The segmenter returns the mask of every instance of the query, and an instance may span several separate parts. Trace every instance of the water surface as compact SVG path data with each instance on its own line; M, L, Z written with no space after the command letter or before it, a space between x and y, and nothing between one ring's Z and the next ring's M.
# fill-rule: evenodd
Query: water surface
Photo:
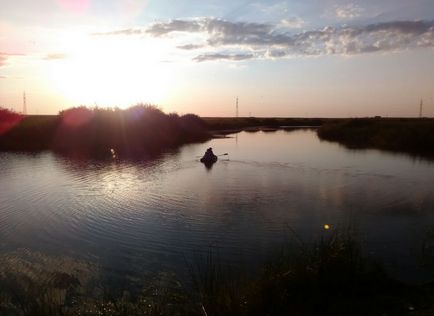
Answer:
M322 225L328 224L332 227L356 226L365 251L383 263L392 275L406 281L423 282L432 276L420 266L422 244L434 227L434 163L405 156L373 150L349 151L334 143L320 141L313 130L281 131L271 133L240 133L225 139L215 139L203 144L188 145L151 161L76 161L47 152L32 155L20 153L0 153L0 255L12 259L4 269L14 269L14 263L24 259L58 263L59 258L91 263L98 267L98 278L127 288L142 276L151 275L159 271L174 272L182 278L188 274L186 264L197 253L216 246L223 261L235 267L255 267L268 258L294 232L305 241L313 240L325 233ZM217 154L227 153L210 170L197 161L210 145Z

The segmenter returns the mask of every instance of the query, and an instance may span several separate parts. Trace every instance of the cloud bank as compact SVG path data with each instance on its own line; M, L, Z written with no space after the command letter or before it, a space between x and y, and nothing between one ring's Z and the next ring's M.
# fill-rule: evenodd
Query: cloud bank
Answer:
M363 25L333 27L329 26L318 29L296 32L283 28L281 24L277 25L263 23L235 22L211 18L198 18L189 20L176 20L156 23L147 28L121 30L105 33L98 33L94 35L137 35L150 36L159 38L183 36L201 33L206 39L206 44L194 42L177 46L180 49L192 51L207 49L209 52L202 52L192 59L198 62L213 60L228 60L237 61L255 58L278 58L302 56L339 55L352 55L377 52L388 52L406 50L418 48L434 48L434 21L394 21ZM348 17L355 15L354 10L340 13Z
M61 60L67 58L67 55L63 53L49 53L51 54L47 54L44 58L44 60Z
M0 67L1 67L6 64L7 59L7 55L0 53Z

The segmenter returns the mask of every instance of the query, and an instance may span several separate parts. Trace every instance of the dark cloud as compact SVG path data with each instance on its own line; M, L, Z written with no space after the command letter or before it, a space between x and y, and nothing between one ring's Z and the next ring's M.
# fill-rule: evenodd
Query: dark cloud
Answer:
M287 56L351 55L378 52L386 52L412 49L420 47L434 47L434 21L393 21L373 24L352 26L328 27L313 30L298 32L291 31L287 28L282 29L282 24L275 25L262 23L234 22L211 18L200 18L192 20L175 20L157 23L146 29L129 29L99 34L120 34L129 35L145 33L155 37L163 37L175 32L194 33L200 33L206 36L207 46L211 47L213 51L206 55L197 56L194 60L199 61L220 59L241 60L246 58L237 59L233 56L249 56L248 58L281 58ZM204 47L202 39L201 42L178 46L179 49L190 50ZM237 50L239 54L235 55L229 55L222 53L218 53L218 50L227 50L228 48Z
M327 27L315 30L296 33L278 31L277 27L270 24L264 24L240 22L231 22L218 19L205 19L190 21L177 20L166 23L155 24L147 31L154 36L166 35L172 32L203 32L208 34L208 44L215 47L226 46L243 46L250 49L267 49L280 48L279 56L292 55L354 54L358 54L371 52L400 50L418 47L434 47L434 21L395 21L359 26ZM183 48L183 49L195 47L193 43Z
M183 45L177 46L178 49L189 50L193 50L198 49L204 47L204 45L196 44L185 44L187 45Z
M213 54L205 54L197 56L193 59L194 61L199 62L209 61L216 60L225 60L238 61L250 59L254 58L253 54L246 53L238 54L228 54L217 53Z
M203 20L173 20L169 22L154 23L151 27L146 30L146 32L153 36L160 36L168 34L174 32L198 32L203 30L204 23Z
M63 53L50 53L52 54L48 54L43 58L46 60L59 60L67 58L67 55Z

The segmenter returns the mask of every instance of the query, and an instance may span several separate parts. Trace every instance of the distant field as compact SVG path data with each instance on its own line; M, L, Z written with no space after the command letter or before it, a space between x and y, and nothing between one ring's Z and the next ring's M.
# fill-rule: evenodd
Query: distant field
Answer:
M324 124L333 120L334 119L316 118L275 118L241 117L237 118L233 117L201 117L206 122L209 129L216 131L223 130L242 129L250 127L273 127L275 128L285 126L320 126Z
M338 142L349 148L358 149L372 148L412 154L428 158L434 158L434 118L424 118L420 119L412 118L390 118L380 119L372 118L370 119L356 119L336 120L323 125L318 130L318 135L322 140L334 141Z

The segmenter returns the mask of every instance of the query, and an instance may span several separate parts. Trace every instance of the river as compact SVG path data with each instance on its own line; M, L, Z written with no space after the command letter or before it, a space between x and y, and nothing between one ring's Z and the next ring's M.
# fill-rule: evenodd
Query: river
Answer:
M34 154L16 153L0 153L0 259L4 260L3 269L14 271L29 264L42 269L70 266L75 270L87 263L100 282L128 288L143 277L160 272L174 272L181 279L189 277L186 262L212 247L217 249L221 260L237 269L258 267L287 241L295 238L310 242L336 229L355 228L364 251L383 264L391 275L406 282L426 282L432 275L421 266L421 251L423 243L433 246L434 220L434 163L402 155L374 150L348 150L335 143L320 141L313 130L241 133L199 144L186 145L174 152L167 153L152 161L85 161L73 160L48 152ZM228 153L209 169L197 160L209 146L218 154ZM323 228L326 223L331 228L327 231Z

